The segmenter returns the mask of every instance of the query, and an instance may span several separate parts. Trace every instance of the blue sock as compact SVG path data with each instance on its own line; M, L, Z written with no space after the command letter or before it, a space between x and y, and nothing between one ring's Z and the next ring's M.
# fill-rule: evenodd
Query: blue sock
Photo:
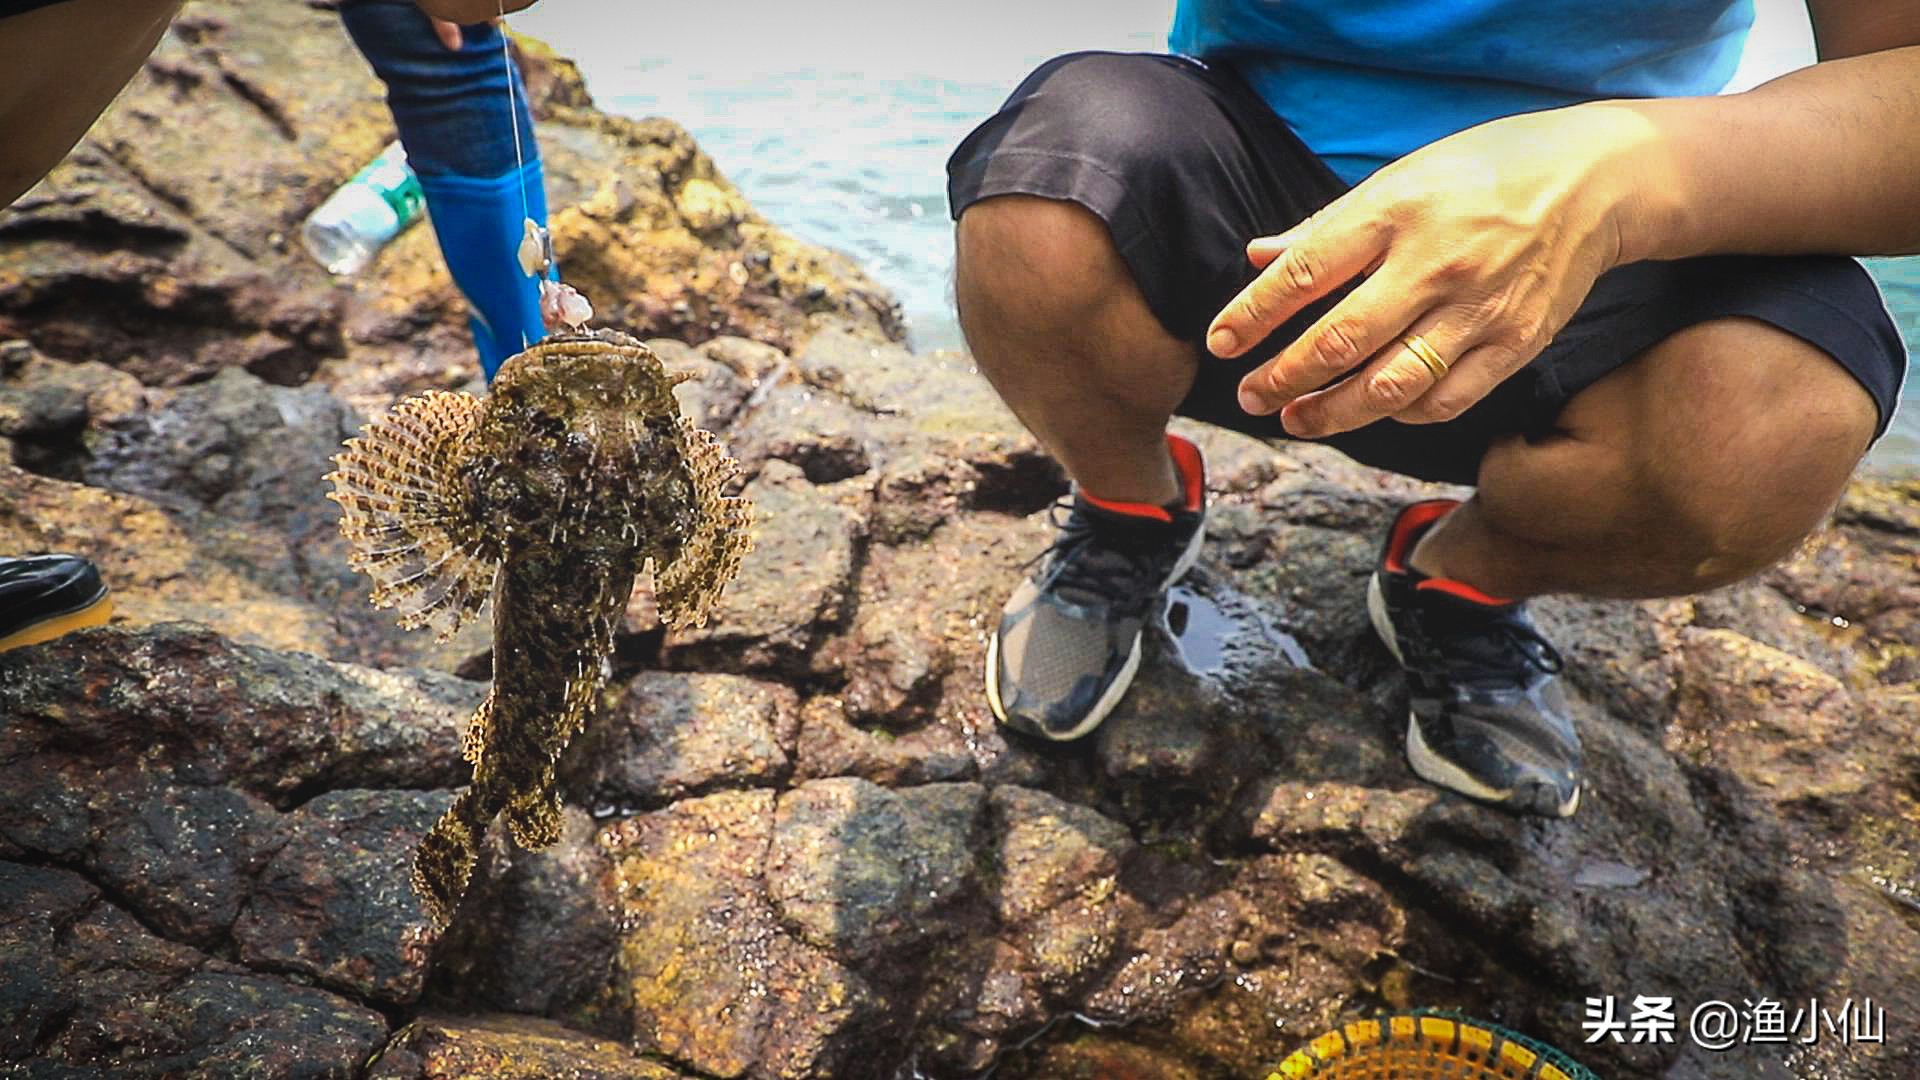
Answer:
M522 273L517 255L527 216L545 227L547 217L541 161L537 158L494 179L445 174L419 176L437 238L451 275L473 309L470 324L482 368L489 383L505 360L544 336L537 281Z

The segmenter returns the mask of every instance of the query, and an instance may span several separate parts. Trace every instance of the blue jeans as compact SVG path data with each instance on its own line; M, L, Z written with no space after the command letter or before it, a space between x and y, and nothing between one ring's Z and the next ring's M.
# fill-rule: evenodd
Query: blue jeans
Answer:
M388 103L411 167L419 178L449 272L472 306L472 331L483 370L490 381L503 360L543 337L536 282L523 274L516 259L526 217L547 224L543 177L523 84L503 56L501 31L485 23L462 28L463 44L460 50L447 50L413 0L344 0L339 11L347 31L388 89ZM519 131L519 166L516 159L515 126Z
M388 89L388 103L411 164L418 175L450 174L479 178L502 176L516 167L513 125L519 123L522 152L528 161L538 157L531 120L517 70L511 73L517 111L509 116L508 66L503 59L501 31L487 24L462 27L463 45L458 52L446 49L433 31L428 19L411 0L344 0L339 11L348 33Z

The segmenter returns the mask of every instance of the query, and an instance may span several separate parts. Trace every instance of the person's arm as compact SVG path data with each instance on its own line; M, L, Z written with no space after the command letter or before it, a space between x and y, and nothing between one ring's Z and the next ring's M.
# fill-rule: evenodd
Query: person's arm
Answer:
M1346 431L1389 416L1408 422L1438 422L1459 415L1538 354L1574 313L1602 272L1631 261L1717 253L1920 253L1920 0L1814 0L1812 7L1823 62L1741 94L1707 98L1599 102L1496 120L1451 136L1392 163L1289 233L1251 242L1248 257L1264 271L1214 319L1207 345L1218 356L1238 356L1302 309L1360 277L1358 285L1313 327L1242 381L1242 406L1255 413L1280 412L1289 432L1308 438ZM1419 335L1450 367L1437 379L1400 340Z
M1726 97L1621 103L1651 125L1650 137L1661 149L1659 183L1621 222L1624 259L1670 258L1713 253L1783 253L1908 254L1920 252L1920 3L1879 0L1814 0L1809 4L1822 61L1743 93Z
M6 18L0 34L0 148L0 209L12 203L59 163L144 63L179 8L181 0L71 0Z

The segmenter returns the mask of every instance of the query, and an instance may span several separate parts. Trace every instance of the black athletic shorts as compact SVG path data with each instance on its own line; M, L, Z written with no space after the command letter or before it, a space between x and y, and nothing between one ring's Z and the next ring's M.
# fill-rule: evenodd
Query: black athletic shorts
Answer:
M1173 335L1200 345L1213 318L1256 274L1244 255L1249 239L1281 232L1344 193L1348 187L1305 147L1245 82L1226 67L1155 54L1079 53L1049 61L1025 80L1000 110L965 139L949 161L949 200L955 218L980 198L1020 193L1078 202L1102 218L1157 318ZM1426 479L1472 484L1489 442L1515 432L1533 440L1552 434L1559 411L1573 395L1681 328L1722 317L1745 315L1793 333L1830 354L1866 388L1878 406L1882 434L1892 414L1905 372L1905 349L1874 282L1857 260L1836 256L1728 256L1633 264L1602 275L1579 312L1540 356L1459 417L1443 424L1412 425L1386 420L1324 440L1367 464ZM1335 295L1302 312L1260 346L1234 361L1206 357L1178 413L1268 439L1286 438L1277 415L1251 416L1237 406L1239 379L1311 325L1340 297Z

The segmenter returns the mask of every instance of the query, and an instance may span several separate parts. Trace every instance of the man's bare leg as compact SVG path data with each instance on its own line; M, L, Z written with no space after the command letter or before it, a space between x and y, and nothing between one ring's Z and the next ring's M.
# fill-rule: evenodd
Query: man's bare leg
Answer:
M1830 510L1870 439L1877 414L1865 390L1829 357L1797 337L1754 320L1722 319L1685 329L1576 396L1559 417L1563 433L1533 445L1515 436L1493 446L1482 463L1478 494L1428 533L1412 558L1416 569L1508 598L1560 592L1613 596L1672 595L1718 587L1755 573L1787 554ZM1082 485L1106 498L1162 504L1178 494L1161 438L1167 418L1189 387L1199 360L1197 349L1170 336L1152 315L1099 219L1074 203L1004 195L970 207L959 223L957 285L962 324L979 365L1010 407Z
M1513 437L1491 448L1482 464L1477 495L1429 532L1411 559L1415 570L1462 581L1495 596L1520 597L1555 592L1635 598L1692 593L1738 581L1785 557L1830 511L1873 435L1877 411L1864 388L1826 354L1791 334L1753 320L1728 318L1697 325L1674 335L1572 399L1559 420L1564 433L1534 445Z
M957 227L956 292L961 326L977 363L1008 406L1083 488L1106 500L1162 505L1180 494L1164 441L1165 424L1191 385L1200 358L1196 346L1173 339L1155 318L1115 247L1104 221L1075 203L1021 195L987 198L965 210Z
M0 137L7 149L0 156L0 208L9 204L60 162L143 64L181 5L181 0L71 0L0 20Z

